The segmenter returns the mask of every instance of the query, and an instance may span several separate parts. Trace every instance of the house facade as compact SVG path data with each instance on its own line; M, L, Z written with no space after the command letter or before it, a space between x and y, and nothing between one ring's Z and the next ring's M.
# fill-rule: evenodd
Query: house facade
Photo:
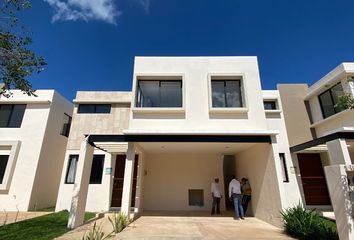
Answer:
M53 90L40 90L36 91L37 97L30 97L17 90L12 90L13 95L9 98L1 97L0 100L0 209L7 211L27 211L54 206L56 202L58 191L61 171L63 163L67 141L70 129L71 116L73 108L72 104Z
M126 213L186 211L211 211L210 183L217 177L225 190L221 208L225 210L230 208L226 190L231 174L236 174L237 178L248 177L252 186L252 202L249 214L275 225L281 225L279 211L295 204L301 199L295 168L292 161L288 140L281 97L278 90L269 91L261 89L257 57L135 57L132 92L77 92L73 117L73 129L70 134L64 166L61 177L59 195L55 210L69 209L71 213L69 226L74 227L82 223L83 211L106 211L119 209Z

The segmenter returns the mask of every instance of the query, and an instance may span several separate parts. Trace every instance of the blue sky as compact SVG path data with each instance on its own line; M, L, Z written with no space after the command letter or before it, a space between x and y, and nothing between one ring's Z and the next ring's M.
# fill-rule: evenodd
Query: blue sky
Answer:
M313 83L341 62L354 61L354 0L306 0L289 1L285 0L145 0L32 0L32 8L22 16L23 23L32 30L33 43L32 48L48 62L44 72L34 75L30 78L36 89L55 89L70 100L74 98L77 90L131 90L134 56L227 56L231 55L242 56L258 56L262 85L263 89L275 89L277 83Z

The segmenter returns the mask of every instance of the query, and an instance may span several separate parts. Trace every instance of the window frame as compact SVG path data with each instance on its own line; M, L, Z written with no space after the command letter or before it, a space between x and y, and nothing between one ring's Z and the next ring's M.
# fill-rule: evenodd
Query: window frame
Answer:
M77 109L77 114L110 114L112 110L112 104L108 103L79 103ZM104 105L109 106L109 112L97 112L97 106L99 105ZM81 106L85 106L83 105L87 106L90 105L94 107L94 111L92 112L87 112L89 111L84 112L81 110L80 109Z
M14 104L10 103L10 104L5 103L1 103L0 106L0 112L1 110L1 106L7 105L5 106L11 106L11 108L9 118L7 121L6 126L0 126L0 128L21 128L22 124L25 114L27 108L27 104ZM14 110L15 106L24 106L24 108L19 125L17 126L10 126L10 124L12 117L14 113Z
M105 160L105 154L94 154L93 156L91 168L90 175L89 184L102 184L104 168ZM101 176L100 175L100 180L96 182L92 182L94 181L90 178L92 178L93 166L95 158L95 157L99 157L97 156L102 157L104 158L100 159L101 161L102 159L102 171L100 172Z
M281 164L282 169L282 173L283 183L289 183L290 181L289 182L289 177L286 161L285 153L279 153L280 164Z
M265 112L266 111L270 111L279 110L278 103L276 99L263 99L263 104ZM274 108L268 109L265 108L265 103L272 103L274 104Z
M147 74L143 73L138 73L134 75L133 89L134 89L133 95L134 93L132 104L131 103L132 108L131 109L133 113L140 114L157 114L161 113L170 114L184 114L185 110L185 100L186 96L185 77L184 73L151 73ZM182 85L182 107L136 107L137 104L138 84L139 80L146 81L161 81L159 80L166 81L181 81Z
M5 149L0 149L0 154L3 155L9 155L9 156L2 183L0 185L0 190L3 191L8 191L10 188L17 160L20 147L21 143L20 141L0 141L0 147Z
M65 137L69 137L70 130L71 128L72 120L72 116L71 116L68 114L64 113L64 117L65 116L69 117L69 127L65 130L67 131L63 132L64 130L64 124L65 124L63 120L62 126L62 130L61 128L60 135L61 135Z
M64 184L74 184L75 182L76 176L77 166L79 159L79 154L69 154L68 157L66 172L64 182ZM69 182L68 179L69 170L71 165L71 161L74 157L78 157L76 158L77 163L76 164L74 178L73 182Z
M328 89L320 93L317 97L320 105L322 116L323 119L325 119L337 114L338 113L343 111L344 110L339 110L335 107L334 106L336 105L334 99L332 89L339 85L341 85L344 94L345 94L343 86L341 83L342 82L339 82L333 85ZM333 105L334 114L326 116L325 113L322 100L321 101L321 96L322 96L328 92L329 93L331 101L332 107Z
M218 114L219 113L223 114L224 113L247 113L248 111L248 104L247 91L245 85L245 75L242 73L209 73L208 76L208 83L209 113L214 113ZM212 81L218 81L218 80L222 81L229 80L236 80L240 81L240 85L241 99L242 107L213 107L212 98Z

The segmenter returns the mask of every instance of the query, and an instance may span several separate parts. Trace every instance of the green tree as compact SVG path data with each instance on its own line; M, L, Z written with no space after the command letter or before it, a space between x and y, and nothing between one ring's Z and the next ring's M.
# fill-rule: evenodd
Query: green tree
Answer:
M31 8L30 1L28 0L5 0L0 6L0 95L7 97L11 96L11 89L19 89L24 93L30 96L36 96L31 84L28 80L28 77L35 72L40 73L46 64L45 60L41 57L36 55L29 47L32 41L30 32L22 25L21 25L18 16L19 12Z

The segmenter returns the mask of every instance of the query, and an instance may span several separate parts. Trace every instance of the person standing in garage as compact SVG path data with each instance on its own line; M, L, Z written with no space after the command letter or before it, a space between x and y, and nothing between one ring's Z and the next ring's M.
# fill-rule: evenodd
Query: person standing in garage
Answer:
M220 211L220 201L222 197L220 189L219 178L215 178L214 182L212 182L211 187L211 191L213 200L212 205L212 209L211 214L214 215L216 211L216 214L221 214Z

